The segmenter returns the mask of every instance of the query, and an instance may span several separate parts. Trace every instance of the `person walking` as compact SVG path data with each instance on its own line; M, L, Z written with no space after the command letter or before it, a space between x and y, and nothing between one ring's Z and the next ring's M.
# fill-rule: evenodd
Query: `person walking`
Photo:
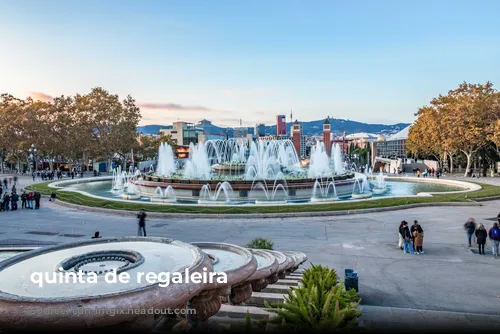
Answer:
M33 196L35 203L35 209L39 209L40 208L40 204L41 194L37 191L35 191Z
M11 197L11 210L13 211L17 210L18 206L19 195L15 192L12 192Z
M422 227L415 221L416 222L416 226L414 232L412 233L413 237L413 243L417 255L422 254L424 253L423 248L423 241L424 233Z
M412 236L410 230L406 221L404 221L404 224L402 229L402 233L404 241L404 253L409 253L414 254L414 250L412 244Z
M3 198L3 208L5 212L8 211L9 211L10 197L8 193L9 192L6 192Z
M499 255L500 239L500 228L498 223L494 223L492 228L490 229L488 234L492 244L492 249L493 255L495 258Z
M138 225L138 236L146 236L146 231L145 227L146 223L145 221L146 217L146 214L144 210L141 210L137 217L139 221Z
M27 195L27 209L33 209L34 205L33 204L34 196L33 192L30 191Z
M27 208L26 203L27 205L27 195L25 190L23 188L22 192L21 196L20 196L22 204L22 209L23 209Z
M403 250L404 242L402 231L404 225L404 221L403 220L400 224L399 229L398 236L399 234L399 241L398 246L399 246L401 250Z
M483 224L479 224L477 230L476 228L475 234L478 246L479 251L479 255L485 255L485 253L484 249L488 233L487 232Z
M469 247L472 247L472 236L474 235L476 228L475 219L470 217L464 225L464 228L467 234L468 239Z

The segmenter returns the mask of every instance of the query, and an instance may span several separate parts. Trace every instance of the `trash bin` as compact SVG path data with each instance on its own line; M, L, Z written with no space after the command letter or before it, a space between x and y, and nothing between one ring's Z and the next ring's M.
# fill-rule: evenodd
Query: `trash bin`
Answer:
M359 278L357 272L356 272L352 269L346 269L345 272L345 278L344 282L345 288L348 292L351 289L355 289L356 292L359 292L358 287L358 280Z

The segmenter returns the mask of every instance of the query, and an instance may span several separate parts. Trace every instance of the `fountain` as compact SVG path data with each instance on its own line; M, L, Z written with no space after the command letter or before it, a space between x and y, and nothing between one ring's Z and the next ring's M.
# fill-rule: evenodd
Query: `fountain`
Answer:
M352 195L351 195L353 199L363 199L372 197L372 193L370 190L370 185L368 181L366 175L365 177L364 175L360 178L356 178L355 182L353 186ZM361 182L360 181L361 178Z
M312 202L323 202L334 201L338 200L337 192L336 190L335 183L332 178L330 182L328 177L325 181L321 180L316 180L313 187L313 191L311 199Z
M340 144L332 144L331 153L332 151L332 157L334 168L333 168L336 175L340 175L344 173L345 173L344 165L342 157L341 149L339 145Z
M245 180L252 180L259 179L263 180L270 179L275 179L276 175L283 170L290 170L299 165L300 163L297 153L295 151L293 144L290 140L280 140L268 141L260 140L256 143L252 142L250 146L250 153L246 163L245 176L244 175Z
M175 191L170 184L168 187L162 190L162 188L158 186L155 190L155 195L150 198L152 202L173 203L177 202Z
M171 147L164 143L159 146L156 172L152 175L142 174L132 168L127 172L122 172L120 166L113 171L111 193L125 199L135 200L148 199L152 202L169 204L181 202L182 204L233 205L251 204L264 205L268 204L281 205L300 202L333 201L341 197L345 199L351 194L357 174L344 167L340 146L336 144L332 146L332 155L330 159L323 143L317 142L312 150L309 166L302 166L292 142L288 139L284 140L262 140L248 143L231 139L229 140L210 140L205 143L190 144L188 160L182 166L178 167ZM225 197L219 197L223 191Z
M202 142L195 146L192 142L189 147L189 158L185 165L184 170L184 178L189 179L197 179L206 180L210 179L211 173L211 168L205 146Z
M210 184L205 184L201 189L198 204L222 204L229 203L235 197L234 192L232 188L230 183L226 181L218 184L213 192L212 192L210 188ZM224 201L219 200L219 195L220 197L221 191L224 195Z
M382 171L380 171L378 175L376 177L376 181L374 186L372 190L373 193L379 195L385 193L387 190L387 186L385 180L385 176L384 176Z
M283 173L279 172L276 176L272 187L268 186L265 180L256 183L252 185L250 192L249 198L254 199L256 204L286 204L288 200L288 187Z
M161 143L158 150L158 158L156 170L156 175L165 177L170 176L175 173L177 169L173 150L171 146L166 143Z
M332 171L330 167L330 160L324 146L323 142L317 142L316 145L311 148L311 154L309 167L308 172L308 176L311 178L319 178L328 177L332 175Z
M37 249L14 256L0 262L0 329L7 331L32 330L63 331L94 330L102 328L121 330L132 327L150 331L154 325L155 313L130 314L127 310L134 309L174 309L180 306L184 308L188 305L197 310L196 314L202 314L211 307L195 297L216 284L213 280L206 284L194 282L185 275L212 273L214 269L211 259L196 246L166 238L125 237L96 239L66 243ZM170 284L170 278L152 283L145 279L137 280L139 272L150 273L177 273L182 279L182 284ZM108 284L105 279L113 271L120 275L129 274L129 282L123 283L119 280L113 284ZM44 282L38 279L32 280L32 273L38 273L46 278ZM80 270L83 274L80 280L75 273ZM109 316L106 310L113 311L113 316ZM61 313L62 309L69 311Z

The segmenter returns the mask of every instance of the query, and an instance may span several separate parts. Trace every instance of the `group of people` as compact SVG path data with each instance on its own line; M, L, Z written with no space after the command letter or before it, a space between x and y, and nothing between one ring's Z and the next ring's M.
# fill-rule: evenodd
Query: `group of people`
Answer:
M410 229L407 222L403 220L400 224L399 229L399 242L398 247L406 253L415 254L424 254L423 247L423 243L424 231L416 219Z
M440 169L436 169L432 168L426 169L422 172L421 171L419 168L417 168L413 170L414 175L415 175L418 177L423 176L421 177L433 176L437 178L438 180L441 175L441 173Z
M464 223L464 228L467 234L468 242L470 247L472 247L472 240L474 235L478 246L479 254L481 255L485 255L485 245L488 238L490 239L492 247L492 254L494 258L500 255L499 251L500 245L500 212L497 217L497 222L495 222L488 232L485 227L482 223L476 226L476 222L474 218L469 218L465 224Z
M3 189L4 188L0 187L0 199L1 203L0 207L0 211L14 211L18 209L18 204L19 198L21 201L21 209L40 209L40 204L41 194L36 191L29 191L21 190L21 195L19 196L16 189L14 184L12 187L10 193L6 188L5 194L3 194Z

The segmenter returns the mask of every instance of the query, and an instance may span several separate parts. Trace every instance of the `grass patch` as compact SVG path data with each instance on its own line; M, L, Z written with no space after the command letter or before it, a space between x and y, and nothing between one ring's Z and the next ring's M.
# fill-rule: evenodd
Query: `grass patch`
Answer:
M93 198L79 193L70 192L59 189L56 191L58 200L73 204L119 210L136 211L143 209L148 212L171 213L212 214L248 214L257 213L261 214L270 213L326 212L331 211L353 210L364 209L390 207L396 207L410 204L464 202L470 202L476 199L500 196L500 187L492 185L474 182L484 188L482 190L467 193L467 199L464 193L456 194L447 194L437 195L430 197L415 197L383 198L375 200L352 202L349 201L325 204L312 204L281 206L270 206L210 207L206 207L191 205L159 205L144 203L124 202ZM50 181L29 186L25 189L35 189L44 195L48 195L54 190L47 185L54 181Z

